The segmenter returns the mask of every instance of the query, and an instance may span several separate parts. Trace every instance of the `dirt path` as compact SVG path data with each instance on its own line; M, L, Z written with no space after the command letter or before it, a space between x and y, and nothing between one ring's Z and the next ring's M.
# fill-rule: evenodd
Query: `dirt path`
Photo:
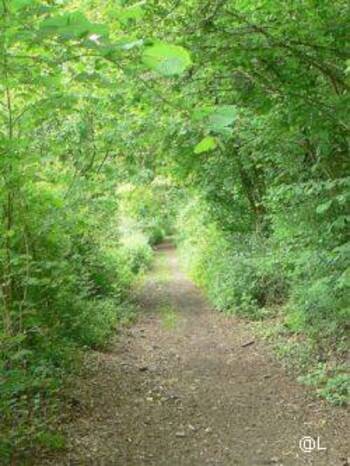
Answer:
M144 285L140 297L142 316L133 328L124 330L109 353L94 352L89 358L90 376L76 388L80 406L80 414L67 427L70 438L69 452L59 459L38 463L37 466L49 465L134 466L187 466L222 465L226 466L291 465L344 466L350 464L349 437L349 415L343 410L332 408L318 401L312 401L303 388L288 377L261 341L242 347L253 339L249 324L212 311L202 294L179 270L174 249L165 247L159 251L155 268ZM321 446L328 450L309 453L300 451L299 440L304 436L320 437Z

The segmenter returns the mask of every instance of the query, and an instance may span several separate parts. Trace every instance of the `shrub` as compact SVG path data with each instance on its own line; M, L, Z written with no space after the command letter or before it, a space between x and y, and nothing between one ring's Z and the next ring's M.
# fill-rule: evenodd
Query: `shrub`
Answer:
M139 232L128 237L124 237L122 241L123 247L123 255L132 273L135 274L145 270L149 265L152 259L153 253L147 238L144 234Z
M88 348L99 348L105 344L119 321L130 318L130 307L126 303L131 286L137 274L151 264L152 250L145 235L138 230L129 231L126 238L119 230L120 223L117 206L112 207L97 195L91 200L88 210L81 202L80 196L71 200L75 205L74 211L64 207L64 190L54 189L47 183L28 187L30 208L20 220L26 227L27 240L31 242L32 254L27 253L22 244L13 236L13 253L11 257L11 267L13 287L13 300L11 312L11 329L0 328L0 456L9 463L14 450L18 456L38 444L60 448L63 440L50 426L54 424L59 412L59 401L55 401L67 375L78 365L82 351ZM5 270L6 255L0 250L0 269Z
M261 318L266 312L266 308L285 301L288 289L288 283L283 269L283 265L277 255L270 251L265 243L261 247L258 243L261 239L253 235L231 234L224 234L215 223L204 220L198 206L192 205L180 215L178 226L178 242L187 266L194 279L198 284L206 289L209 297L215 306L222 311L244 315L254 318Z
M298 215L291 218L280 210L273 218L274 230L264 234L245 232L226 231L215 221L204 201L198 199L187 204L181 211L178 218L178 242L185 267L197 283L206 290L209 298L218 310L245 316L251 319L259 319L278 315L278 331L275 337L279 342L276 350L279 355L304 374L300 380L316 387L318 394L334 404L345 404L349 397L349 376L345 370L330 370L324 362L314 370L314 360L327 360L332 353L336 360L342 359L348 348L350 309L348 300L350 284L349 279L349 243L333 242L332 247L324 248L324 242L328 232L319 232L318 238L300 232L297 222L299 217L301 225L307 224L307 209L301 209Z

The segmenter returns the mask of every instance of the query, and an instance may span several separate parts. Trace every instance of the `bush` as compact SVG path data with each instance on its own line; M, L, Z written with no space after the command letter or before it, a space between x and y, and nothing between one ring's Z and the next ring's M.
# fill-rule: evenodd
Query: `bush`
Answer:
M136 229L143 232L151 245L155 245L161 242L167 236L171 235L173 232L176 205L181 193L176 187L172 186L167 179L157 177L147 185L139 185L125 184L120 186L118 191L123 222L130 225L137 226Z
M206 290L210 299L218 309L230 313L245 315L252 318L260 318L272 314L277 310L282 310L286 326L293 332L302 332L320 342L323 338L329 343L346 337L350 319L350 310L347 299L349 291L349 255L348 242L331 250L316 248L317 240L307 237L308 247L300 248L300 235L295 243L291 231L287 230L289 220L284 215L283 228L279 217L274 224L278 232L269 236L238 232L224 232L212 218L204 201L198 199L182 209L178 219L178 242L185 264L195 281ZM296 229L293 219L290 229ZM300 215L305 215L303 210Z
M350 375L346 371L346 367L338 366L329 370L326 364L319 363L316 369L312 372L304 376L299 376L299 381L302 383L316 388L316 391L319 397L324 398L332 404L340 406L347 404L350 400Z
M350 316L350 309L348 300L350 284L349 277L349 244L340 236L328 249L323 246L329 231L322 232L322 225L317 238L308 230L311 212L300 202L300 211L291 218L280 210L272 218L273 230L263 234L251 233L248 225L247 232L226 231L215 221L205 201L197 199L182 208L178 217L178 230L177 239L185 267L197 283L206 290L209 298L218 310L256 320L277 315L278 329L275 339L281 341L276 352L286 360L293 360L292 365L304 374L301 380L316 387L318 394L334 404L344 404L349 398L349 376L345 370L329 370L323 362L321 368L314 369L314 361L332 359L339 361L347 354Z
M152 260L153 252L151 247L147 238L144 234L139 232L139 233L124 238L122 242L123 246L123 255L126 262L132 273L136 274L145 270L150 264Z
M119 229L120 223L117 206L111 206L107 199L98 195L93 196L88 209L81 202L80 196L71 200L74 205L74 211L64 207L64 190L54 189L48 184L39 183L34 186L27 187L30 209L23 212L20 221L25 225L27 238L33 252L29 254L14 234L11 264L13 291L13 301L10 315L11 329L5 328L4 320L0 329L0 456L9 463L14 450L18 456L38 444L59 448L63 444L60 435L49 427L55 423L59 412L59 403L57 397L66 377L78 364L82 351L88 348L99 348L105 345L119 321L130 318L130 307L126 304L131 286L137 274L148 266L152 259L152 250L145 235L138 230L129 231L126 238ZM0 254L0 267L3 272L6 268L6 256L3 249Z
M210 299L219 310L231 313L250 316L252 318L260 318L267 312L266 308L285 302L288 290L288 283L283 269L283 265L277 255L270 251L265 243L259 245L260 238L252 235L232 234L222 233L216 224L205 219L201 213L204 209L193 203L180 214L178 225L178 242L187 267L195 281L206 290Z

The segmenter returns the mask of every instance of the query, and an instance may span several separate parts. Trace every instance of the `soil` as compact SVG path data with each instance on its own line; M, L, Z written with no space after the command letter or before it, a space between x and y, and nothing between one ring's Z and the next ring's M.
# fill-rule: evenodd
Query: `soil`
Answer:
M228 466L297 465L340 466L350 465L349 433L350 421L349 412L312 398L310 393L287 374L269 347L255 336L249 322L224 315L212 309L199 289L180 271L175 250L167 243L158 249L156 264L139 291L140 314L134 326L122 328L108 352L89 352L86 362L86 374L76 385L72 396L76 401L71 422L64 426L69 438L67 450L59 457L37 460L36 466L68 465L115 466ZM302 452L299 440L307 436L319 441L319 448L310 440L313 452Z

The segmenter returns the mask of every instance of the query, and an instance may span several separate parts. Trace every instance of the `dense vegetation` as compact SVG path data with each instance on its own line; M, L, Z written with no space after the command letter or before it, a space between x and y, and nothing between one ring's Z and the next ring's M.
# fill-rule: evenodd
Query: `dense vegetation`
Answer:
M74 1L2 0L0 4L0 196L1 214L0 262L1 284L0 365L1 456L5 458L36 443L58 447L63 439L51 432L46 420L55 417L56 404L51 403L76 360L77 349L103 346L119 320L129 314L128 295L134 279L152 260L151 246L174 229L176 218L177 241L190 271L218 309L256 319L274 319L276 332L292 339L280 352L313 353L318 366L303 380L319 385L319 392L335 403L345 402L349 392L349 380L344 363L348 349L350 268L349 217L350 180L349 171L349 134L350 74L348 26L350 7L348 0L279 2L275 0L153 1L144 2L79 0Z

